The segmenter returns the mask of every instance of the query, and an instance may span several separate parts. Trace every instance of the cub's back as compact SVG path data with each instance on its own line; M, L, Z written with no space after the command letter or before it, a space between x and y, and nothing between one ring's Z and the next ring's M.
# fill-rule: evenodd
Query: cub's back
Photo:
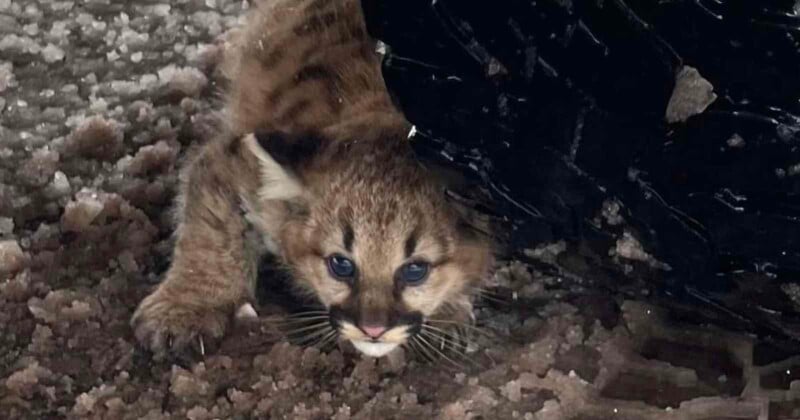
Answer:
M227 110L232 130L238 134L260 130L278 130L286 132L318 131L356 119L361 119L366 113L378 118L402 121L401 117L391 104L380 71L380 55L376 52L375 43L367 34L359 0L257 0L249 12L248 21L234 40L234 47L226 59L225 72L230 81Z

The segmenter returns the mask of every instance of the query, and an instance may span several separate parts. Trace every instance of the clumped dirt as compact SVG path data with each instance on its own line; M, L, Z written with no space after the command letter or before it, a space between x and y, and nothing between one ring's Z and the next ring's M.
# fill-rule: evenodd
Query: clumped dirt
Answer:
M96 1L0 0L0 393L0 418L192 419L233 418L329 418L644 419L784 419L800 417L793 371L800 362L792 357L755 367L752 338L713 330L673 326L659 309L636 301L618 301L574 277L547 276L520 262L503 262L478 303L479 328L468 350L425 361L435 350L400 352L380 361L362 357L343 344L321 349L291 345L274 332L279 312L266 304L258 309L263 318L239 325L220 348L186 358L156 361L135 345L128 323L133 309L158 281L169 261L172 228L170 205L176 189L176 170L189 148L209 137L218 108L219 60L225 45L225 33L237 25L248 3L228 0L179 0L168 3ZM571 248L560 242L527 253L534 259L571 261ZM635 243L622 237L625 252L617 252L621 260L648 257Z

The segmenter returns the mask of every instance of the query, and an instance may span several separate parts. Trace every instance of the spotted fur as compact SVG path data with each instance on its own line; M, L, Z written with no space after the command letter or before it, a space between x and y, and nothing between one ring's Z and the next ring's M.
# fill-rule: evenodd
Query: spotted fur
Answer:
M204 145L183 170L174 258L162 284L139 305L131 321L140 342L159 353L185 346L197 338L221 338L237 308L253 299L257 257L264 252L274 252L292 273L298 290L320 301L331 321L332 334L345 337L364 353L377 357L410 340L430 319L447 318L462 322L469 318L471 293L493 263L488 240L463 228L464 220L445 198L443 184L413 157L407 138L410 125L391 103L380 73L380 57L366 32L358 0L264 0L255 4L226 57L223 69L230 80L226 111L228 123L224 134ZM431 266L427 281L411 287L398 281L398 268L411 261L425 261ZM341 254L354 261L358 274L350 281L334 279L325 260L333 254ZM384 325L387 331L377 339L365 336L364 325Z

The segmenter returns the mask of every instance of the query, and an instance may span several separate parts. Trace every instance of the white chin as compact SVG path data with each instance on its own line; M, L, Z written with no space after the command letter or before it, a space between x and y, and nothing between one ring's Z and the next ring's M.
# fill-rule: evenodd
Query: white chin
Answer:
M398 347L398 343L373 342L357 340L353 340L352 342L355 348L364 354L368 356L375 357L381 357L389 353L397 347Z

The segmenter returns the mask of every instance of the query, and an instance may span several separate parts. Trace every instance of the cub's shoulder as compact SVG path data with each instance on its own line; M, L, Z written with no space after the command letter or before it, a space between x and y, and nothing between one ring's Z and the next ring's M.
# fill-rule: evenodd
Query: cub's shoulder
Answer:
M360 113L365 109L396 112L386 91L380 69L380 56L376 49L376 43L367 33L360 2L356 0L264 0L256 2L248 13L246 22L238 34L224 64L225 72L230 80L228 99L228 112L235 132L244 133L262 129L288 132L313 131L338 123Z

